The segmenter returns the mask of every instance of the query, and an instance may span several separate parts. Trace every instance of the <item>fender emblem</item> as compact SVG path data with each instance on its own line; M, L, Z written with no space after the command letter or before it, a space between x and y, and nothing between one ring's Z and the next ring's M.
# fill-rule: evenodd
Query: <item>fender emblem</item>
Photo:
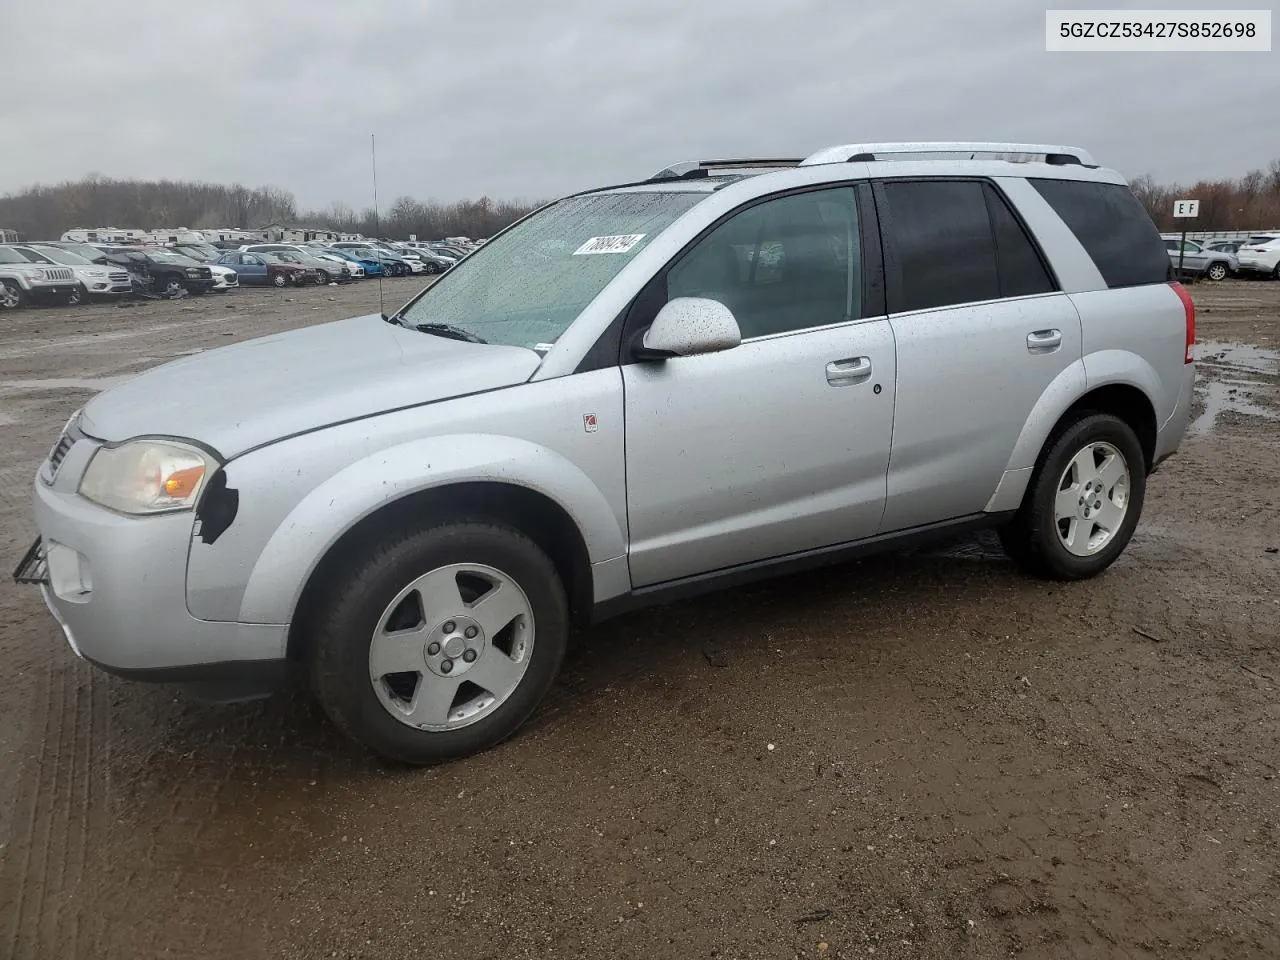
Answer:
M589 433L598 431L598 422L597 415L593 413L584 414L583 418L584 430Z

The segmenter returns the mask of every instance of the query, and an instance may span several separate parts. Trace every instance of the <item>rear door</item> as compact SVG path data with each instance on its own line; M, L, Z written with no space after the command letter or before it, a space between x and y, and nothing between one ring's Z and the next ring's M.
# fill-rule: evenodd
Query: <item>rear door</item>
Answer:
M1081 357L1081 331L1077 310L1059 289L1043 255L997 186L981 179L886 179L874 185L884 244L889 317L897 348L897 389L883 533L980 513L996 490L1027 418L1051 381Z

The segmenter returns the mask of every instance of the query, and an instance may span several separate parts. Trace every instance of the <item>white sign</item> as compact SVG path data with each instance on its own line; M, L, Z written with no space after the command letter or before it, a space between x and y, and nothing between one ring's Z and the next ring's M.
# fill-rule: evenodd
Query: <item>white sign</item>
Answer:
M629 252L645 235L622 235L595 237L590 238L574 251L574 255L621 253Z
M416 242L417 238L416 234L410 234L408 239L412 242Z
M1175 200L1173 214L1174 218L1194 218L1198 216L1199 203L1198 199Z
M1240 10L1212 9L1208 10L1095 9L1091 10L1046 10L1046 50L1062 52L1110 52L1114 53L1188 51L1223 52L1268 52L1272 50L1272 9Z

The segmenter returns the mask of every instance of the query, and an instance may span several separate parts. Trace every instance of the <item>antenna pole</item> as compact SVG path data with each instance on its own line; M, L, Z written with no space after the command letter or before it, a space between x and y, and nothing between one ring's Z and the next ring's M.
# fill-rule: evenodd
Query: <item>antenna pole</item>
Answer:
M376 136L371 133L371 155L374 223L375 235L380 232L377 192L376 143ZM378 276L378 287L380 312L385 319L385 308L383 294L383 275L385 271L384 266Z

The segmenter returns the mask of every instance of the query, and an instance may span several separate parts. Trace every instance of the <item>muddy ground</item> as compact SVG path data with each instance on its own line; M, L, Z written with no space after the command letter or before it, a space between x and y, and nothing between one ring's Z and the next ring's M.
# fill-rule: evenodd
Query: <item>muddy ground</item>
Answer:
M194 704L169 689L115 681L76 661L33 589L0 582L0 958L748 957L1280 957L1280 453L1280 282L1199 284L1202 390L1191 437L1151 481L1144 521L1123 559L1095 582L1056 586L1020 576L986 538L789 578L623 618L594 630L524 733L488 754L430 771L407 772L374 762L338 737L301 692L241 707ZM377 308L372 282L354 288L250 291L162 305L29 310L0 318L0 553L14 564L35 533L28 511L30 478L70 411L114 378L192 351ZM388 302L400 303L418 284L388 281Z

